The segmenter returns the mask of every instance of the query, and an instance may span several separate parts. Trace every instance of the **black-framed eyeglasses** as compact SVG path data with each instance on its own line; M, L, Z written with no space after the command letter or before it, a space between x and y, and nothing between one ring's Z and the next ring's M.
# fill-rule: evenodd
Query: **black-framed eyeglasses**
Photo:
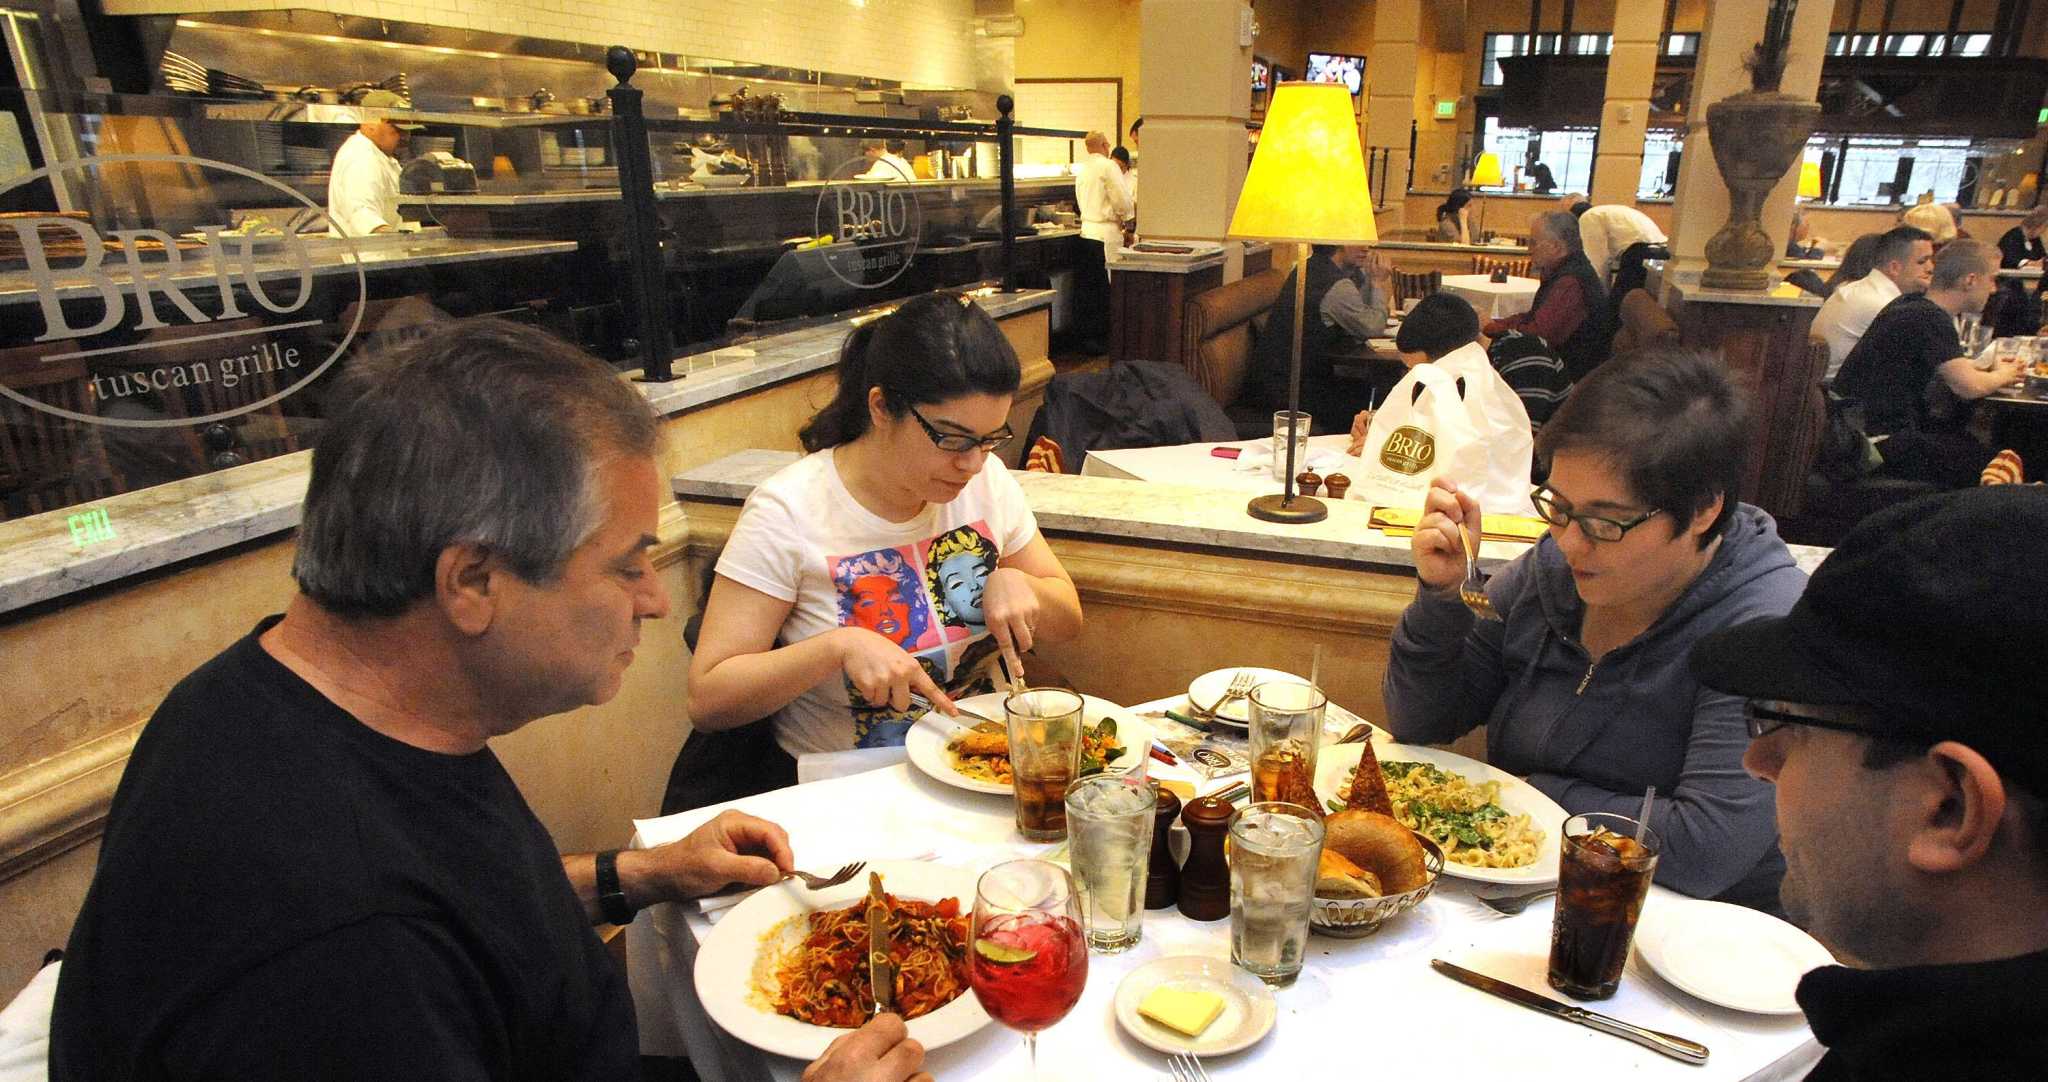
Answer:
M1776 701L1746 700L1744 704L1744 719L1750 739L1758 739L1788 725L1827 729L1872 737L1898 737L1909 736L1893 726L1887 726L1873 713L1857 707L1816 707Z
M1539 516L1550 525L1561 527L1576 522L1585 535L1595 541L1612 542L1621 540L1627 533L1660 513L1658 509L1649 510L1626 520L1619 520L1608 517L1575 513L1559 503L1555 492L1546 485L1537 487L1532 493L1531 500Z
M922 415L915 406L910 406L909 411L922 427L930 440L938 449L951 453L959 453L977 450L988 452L993 452L1014 437L1014 432L1008 424L997 430L982 436L943 432Z

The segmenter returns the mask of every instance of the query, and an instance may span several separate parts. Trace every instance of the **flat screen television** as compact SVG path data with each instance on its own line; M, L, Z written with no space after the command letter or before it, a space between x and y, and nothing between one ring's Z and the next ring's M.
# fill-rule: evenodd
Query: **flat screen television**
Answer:
M1362 93L1367 58L1361 55L1311 52L1307 54L1304 79L1310 82L1335 83L1345 85L1354 98Z
M1251 89L1255 92L1260 92L1268 90L1271 84L1271 66L1264 58L1254 57L1252 62L1251 79Z

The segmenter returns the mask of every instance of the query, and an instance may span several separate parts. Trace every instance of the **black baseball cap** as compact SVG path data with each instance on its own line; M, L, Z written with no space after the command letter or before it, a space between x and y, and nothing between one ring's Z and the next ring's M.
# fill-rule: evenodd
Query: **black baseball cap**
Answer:
M1859 523L1821 564L1789 614L1749 621L1704 637L1690 656L1691 671L1703 685L1747 698L1820 706L1854 706L1879 718L1886 733L1911 739L1958 741L1980 752L2004 774L2039 795L2048 791L2048 572L2039 559L2048 540L2048 487L1999 485L1934 495L1887 509Z

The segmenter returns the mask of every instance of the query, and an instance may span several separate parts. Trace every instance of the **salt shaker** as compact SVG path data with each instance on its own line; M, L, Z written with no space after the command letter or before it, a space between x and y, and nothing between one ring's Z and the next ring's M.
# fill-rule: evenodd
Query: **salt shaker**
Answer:
M1229 870L1225 854L1225 841L1234 809L1230 803L1210 797L1201 797L1187 803L1180 816L1190 835L1189 857L1181 868L1178 906L1183 915L1197 921L1221 920L1229 915Z
M1300 493L1307 496L1316 496L1320 487L1324 482L1323 478L1313 470L1305 470L1296 475L1296 486Z
M1144 906L1148 910L1172 908L1177 901L1180 871L1172 858L1170 840L1171 825L1181 811L1181 802L1176 793L1161 787L1158 792L1155 808L1155 821L1148 867Z
M1344 473L1333 473L1323 480L1329 498L1339 500L1343 499L1351 484L1351 479Z

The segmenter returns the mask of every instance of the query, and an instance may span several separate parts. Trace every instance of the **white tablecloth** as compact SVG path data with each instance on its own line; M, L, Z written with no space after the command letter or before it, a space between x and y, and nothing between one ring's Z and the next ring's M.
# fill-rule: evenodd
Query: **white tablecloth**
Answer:
M1256 494L1277 491L1279 487L1268 468L1271 437L1265 439L1222 444L1206 443L1088 452L1081 470L1083 475L1238 490ZM1308 463L1320 473L1344 472L1356 478L1360 460L1344 454L1350 440L1346 433L1310 437ZM1211 453L1217 447L1236 447L1243 450L1238 460L1217 457ZM1255 449L1260 467L1254 470L1239 467Z
M1486 274L1445 275L1441 288L1462 297L1470 303L1482 321L1501 318L1529 311L1541 282L1533 278L1511 277L1505 282L1495 283Z
M1552 907L1543 901L1514 917L1500 917L1476 902L1459 880L1446 877L1425 904L1362 941L1311 936L1304 973L1294 986L1277 990L1278 1020L1272 1034L1242 1053L1205 1061L1215 1079L1338 1078L1364 1054L1374 1077L1545 1079L1791 1080L1803 1077L1819 1053L1801 1019L1742 1014L1691 999L1633 959L1617 996L1594 1007L1606 1014L1704 1042L1713 1055L1705 1067L1688 1066L1636 1046L1484 995L1432 972L1427 962L1436 956L1543 991ZM904 762L886 768L763 794L731 804L787 827L800 868L832 868L852 859L886 860L920 856L979 870L1018 856L1043 856L1058 847L1025 842L1016 834L1009 800L944 785ZM692 906L662 904L628 927L628 963L645 1052L671 1055L684 1047L705 1082L794 1082L804 1064L759 1052L722 1033L704 1014L691 977L697 942L713 925ZM1121 977L1154 958L1192 953L1229 958L1229 920L1200 924L1166 909L1146 913L1142 944L1123 955L1091 955L1087 991L1070 1016L1040 1036L1039 1058L1047 1078L1149 1080L1163 1076L1165 1059L1121 1033L1111 1007ZM929 1053L925 1067L941 1082L1021 1076L1025 1061L1019 1036L994 1023L967 1038ZM638 822L635 846L655 845L682 837L723 807ZM1648 906L1684 904L1658 887ZM1157 776L1182 770L1154 765Z

